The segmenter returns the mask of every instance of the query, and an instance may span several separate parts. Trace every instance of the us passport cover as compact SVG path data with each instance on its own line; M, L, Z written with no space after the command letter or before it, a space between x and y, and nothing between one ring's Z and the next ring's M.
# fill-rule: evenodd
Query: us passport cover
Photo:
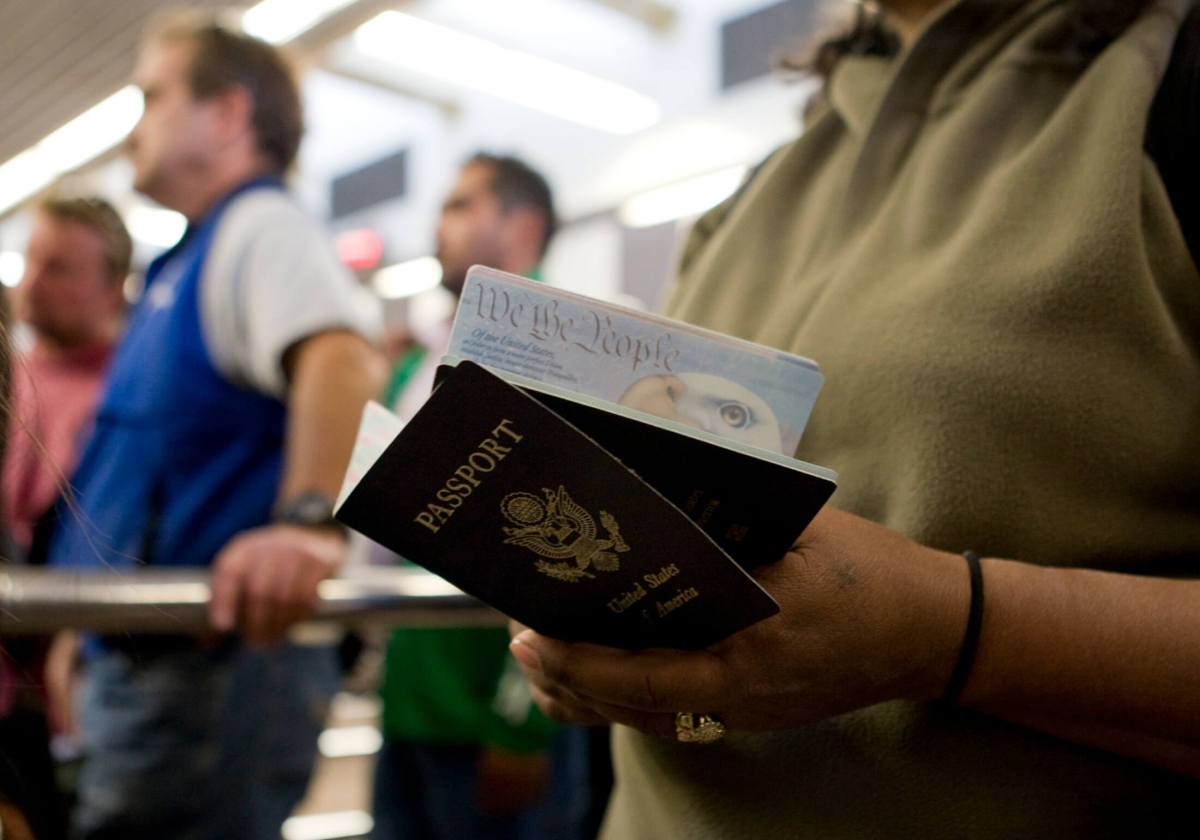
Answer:
M336 515L342 522L439 575L498 610L548 636L633 649L649 647L702 648L779 611L776 602L753 579L679 509L602 447L539 401L474 363L460 362L347 496Z
M831 471L774 453L740 448L723 439L663 422L660 418L550 386L504 372L497 372L585 434L675 505L747 571L780 559L832 494L837 485ZM462 361L448 358L438 369L438 381Z

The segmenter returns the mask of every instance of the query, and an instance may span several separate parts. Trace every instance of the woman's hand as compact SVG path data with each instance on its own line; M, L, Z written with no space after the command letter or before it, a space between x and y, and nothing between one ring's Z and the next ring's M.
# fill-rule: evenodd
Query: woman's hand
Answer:
M634 652L588 644L572 644L550 639L515 624L512 650L530 682L535 700L547 715L566 722L591 724L612 721L658 735L674 736L677 711L715 714L729 729L780 730L894 698L933 699L940 694L953 667L962 640L969 600L968 571L961 556L926 548L877 524L833 509L823 510L782 560L754 572L759 583L778 600L782 612L700 652L657 649Z

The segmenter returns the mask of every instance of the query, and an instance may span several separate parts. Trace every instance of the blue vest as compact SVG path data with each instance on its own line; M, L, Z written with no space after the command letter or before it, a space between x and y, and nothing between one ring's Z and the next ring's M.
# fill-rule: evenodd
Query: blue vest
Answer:
M207 566L231 536L268 521L281 476L286 406L281 401L229 382L216 368L204 343L200 320L200 280L205 260L224 212L233 198L250 189L282 187L276 179L256 179L236 188L185 234L181 242L150 264L143 294L114 357L92 435L72 479L78 508L60 504L59 526L50 546L50 563L61 566L128 566L133 564Z

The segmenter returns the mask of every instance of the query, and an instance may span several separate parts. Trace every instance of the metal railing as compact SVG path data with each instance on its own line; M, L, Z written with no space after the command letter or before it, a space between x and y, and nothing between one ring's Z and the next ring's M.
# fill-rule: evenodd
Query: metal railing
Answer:
M104 633L202 633L210 629L206 609L210 594L207 570L145 569L80 572L0 565L0 637L44 634L67 628L84 629ZM496 626L504 622L500 614L436 576L416 568L355 568L320 584L318 607L310 623L354 625L373 624L401 627Z

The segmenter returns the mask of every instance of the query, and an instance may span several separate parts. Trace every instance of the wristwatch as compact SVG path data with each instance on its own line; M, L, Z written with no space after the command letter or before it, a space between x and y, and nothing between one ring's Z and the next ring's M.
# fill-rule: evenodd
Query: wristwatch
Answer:
M333 517L333 502L326 494L318 490L307 490L280 504L275 511L272 518L274 522L334 530L345 536L348 528Z

